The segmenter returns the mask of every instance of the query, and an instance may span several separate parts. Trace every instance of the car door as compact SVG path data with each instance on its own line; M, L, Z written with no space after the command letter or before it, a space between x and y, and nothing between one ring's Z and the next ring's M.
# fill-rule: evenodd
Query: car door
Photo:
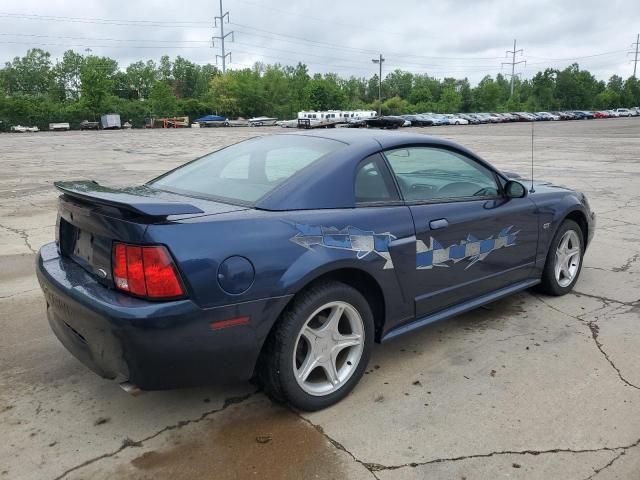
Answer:
M535 259L538 237L538 221L535 204L528 198L507 198L503 195L501 179L493 170L478 160L449 147L423 145L387 150L385 155L405 202L409 207L415 224L415 263L408 286L415 301L415 312L417 317L425 316L527 279L531 274Z

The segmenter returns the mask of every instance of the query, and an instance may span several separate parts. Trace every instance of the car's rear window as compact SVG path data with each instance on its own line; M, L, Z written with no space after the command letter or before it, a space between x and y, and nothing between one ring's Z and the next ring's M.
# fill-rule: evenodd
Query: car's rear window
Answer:
M150 182L153 187L178 193L216 199L233 203L250 204L255 202L289 179L297 172L314 162L347 145L334 140L307 136L285 135L274 135L248 140L209 154L168 173Z

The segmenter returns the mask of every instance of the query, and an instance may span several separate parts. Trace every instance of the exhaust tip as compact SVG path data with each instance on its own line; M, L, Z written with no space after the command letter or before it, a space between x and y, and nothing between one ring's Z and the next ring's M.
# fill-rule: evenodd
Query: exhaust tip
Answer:
M127 381L126 381L119 384L123 391L124 391L132 396L136 397L144 393L144 391L137 386Z

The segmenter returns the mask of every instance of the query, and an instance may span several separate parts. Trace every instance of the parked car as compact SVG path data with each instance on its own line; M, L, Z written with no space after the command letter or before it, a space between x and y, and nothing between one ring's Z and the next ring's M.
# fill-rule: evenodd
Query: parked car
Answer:
M431 113L431 117L436 119L440 121L442 125L450 125L451 123L449 117L443 114L435 113Z
M468 125L469 121L466 119L458 115L449 114L445 114L447 115L443 115L448 119L450 125Z
M402 115L403 119L410 121L412 126L424 127L433 125L433 120L424 116L420 115Z
M44 245L37 254L36 271L45 296L50 327L66 348L93 371L106 378L124 380L145 390L249 379L255 374L268 394L303 410L317 410L336 403L351 391L365 372L374 342L383 342L535 285L551 295L566 295L578 281L584 254L594 232L595 218L583 193L543 182L532 185L512 178L457 143L422 135L342 128L298 134L281 134L254 138L201 157L136 188L108 188L86 180L54 183L62 194L58 201L57 242Z
M561 119L561 117L552 113L548 112L537 112L538 115L543 117L544 120L557 121Z
M468 115L478 120L478 122L482 124L486 123L490 123L488 119L482 115L481 115L478 113L471 113Z
M499 118L502 123L514 121L510 114L506 113L494 113L493 115Z
M80 130L98 130L102 127L101 126L100 122L94 121L83 120L80 124Z
M505 117L509 122L519 121L518 117L517 117L511 113L502 113L503 117Z
M36 126L29 127L20 125L16 125L11 127L11 132L20 133L32 133L39 132L39 128Z
M618 115L618 116L629 117L633 115L631 111L629 109L625 108L619 108L615 110Z
M480 113L476 113L475 115L480 118L483 123L498 123L499 119L486 112L482 112Z
M564 111L554 111L556 112L551 112L560 116L562 120L575 120L576 118L576 116L570 112Z
M533 114L526 112L515 112L515 115L518 116L521 120L526 121L536 121L537 119Z
M594 118L600 119L601 118L609 118L611 115L606 111L598 111L594 112Z
M70 124L67 122L51 122L53 123L49 123L49 130L52 131L66 131L70 130Z
M581 120L586 119L591 119L595 118L593 112L576 110L576 111L571 112L575 115Z
M367 118L363 120L367 127L387 129L396 129L405 126L406 120L400 117L394 116L380 116L379 117Z
M469 123L470 124L476 125L481 123L476 117L471 114L461 113L459 113L455 115L457 116L466 119Z
M503 118L499 115L495 113L488 113L489 118L491 119L492 123L502 123L506 120Z
M433 122L432 125L435 126L448 125L449 121L446 119L435 114L429 113L422 113L421 116L431 120Z

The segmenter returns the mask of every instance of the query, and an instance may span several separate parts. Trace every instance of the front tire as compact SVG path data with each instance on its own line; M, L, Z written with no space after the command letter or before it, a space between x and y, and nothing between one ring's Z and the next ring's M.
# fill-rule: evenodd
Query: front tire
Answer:
M571 291L577 281L581 271L584 252L584 239L582 231L578 224L572 220L567 219L561 224L552 241L548 252L542 276L542 281L538 288L543 292L555 296L564 295Z
M325 408L336 403L348 395L359 381L367 366L373 344L374 325L372 312L366 299L355 289L345 284L333 281L316 284L299 294L281 316L267 340L258 367L258 377L267 394L278 401L284 401L301 410L313 411Z

